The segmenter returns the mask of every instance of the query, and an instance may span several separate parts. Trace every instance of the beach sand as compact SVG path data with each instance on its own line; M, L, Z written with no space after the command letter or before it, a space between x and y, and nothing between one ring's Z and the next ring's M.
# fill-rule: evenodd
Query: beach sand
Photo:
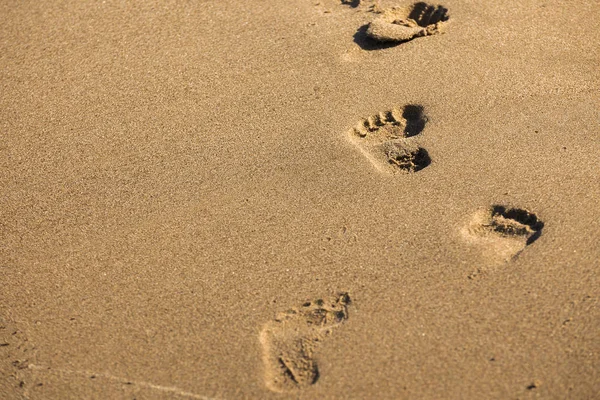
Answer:
M314 0L58 1L5 1L0 13L0 399L529 399L595 399L600 391L600 41L600 8L595 1L444 1L448 19L427 34L408 41L379 43L368 37L368 24L390 8L411 6L411 2Z

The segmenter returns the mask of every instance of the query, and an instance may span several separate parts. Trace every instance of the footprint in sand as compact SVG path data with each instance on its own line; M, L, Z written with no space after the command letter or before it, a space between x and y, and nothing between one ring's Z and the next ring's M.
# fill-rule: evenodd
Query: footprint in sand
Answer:
M431 159L426 149L422 148L416 142L406 139L420 134L424 129L427 119L422 106L416 105L407 105L401 108L383 112L371 116L360 121L357 126L349 131L349 139L372 163L380 172L393 173L401 172L410 173L419 171L431 164Z
M449 19L448 10L444 7L440 5L434 6L423 2L419 2L407 7L394 7L384 10L381 15L371 22L366 31L367 36L379 42L404 42L419 37L431 35L443 32L445 24Z
M472 217L470 222L462 229L462 233L470 242L481 246L487 256L500 262L508 261L514 258L541 235L544 224L536 215L526 210L517 208L510 208L500 205L495 205L489 208L478 210Z
M263 349L263 358L265 369L265 382L268 388L277 392L283 392L306 388L316 383L319 377L319 369L314 354L318 344L322 341L337 327L348 319L348 307L351 299L347 293L343 293L335 298L327 300L320 299L304 303L301 307L292 309L280 314L272 321L265 324L260 334L260 339Z

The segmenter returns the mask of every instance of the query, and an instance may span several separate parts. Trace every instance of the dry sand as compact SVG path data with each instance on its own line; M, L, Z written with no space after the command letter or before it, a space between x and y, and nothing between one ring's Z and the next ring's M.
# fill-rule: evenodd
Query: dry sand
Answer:
M119 1L7 1L0 4L0 399L367 399L595 399L600 391L600 95L600 7L596 1L444 1L449 18L440 32L401 43L378 44L367 38L368 23L379 16L374 11L412 4L400 1L277 0ZM422 110L424 118L402 115L407 106Z

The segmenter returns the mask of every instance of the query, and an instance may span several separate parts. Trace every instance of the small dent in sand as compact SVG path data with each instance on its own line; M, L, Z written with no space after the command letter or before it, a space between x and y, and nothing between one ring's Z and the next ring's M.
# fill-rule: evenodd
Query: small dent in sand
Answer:
M528 385L527 385L526 389L528 390L532 390L536 389L540 387L541 383L539 380L535 380Z

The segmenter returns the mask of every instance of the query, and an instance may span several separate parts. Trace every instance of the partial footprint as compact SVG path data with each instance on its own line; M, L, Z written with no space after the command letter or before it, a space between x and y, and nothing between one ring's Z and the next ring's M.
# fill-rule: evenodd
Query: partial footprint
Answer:
M393 7L382 12L381 15L370 23L366 31L367 36L379 42L404 42L418 37L436 34L442 32L446 21L449 19L446 8L440 5L434 6L423 2L419 2L407 7Z
M462 233L469 241L482 246L486 255L493 259L503 262L513 259L527 246L534 242L541 234L544 223L538 219L536 215L526 210L517 208L509 208L499 205L495 205L490 208L479 210L474 214L468 225L463 228Z
M388 173L407 172L416 172L426 167L431 163L431 159L427 151L416 143L405 139L421 134L427 121L422 105L407 105L402 108L383 112L361 120L349 133L349 138L373 164L379 171Z
M260 332L260 339L263 349L263 358L265 369L265 382L268 388L277 392L289 391L305 388L317 382L319 375L319 370L314 355L318 343L325 339L334 329L348 319L348 306L350 302L350 298L347 293L343 293L333 299L325 300L319 299L313 302L306 302L299 308L295 308L279 314L273 321L267 323Z
M0 398L24 398L26 388L30 383L30 372L28 368L30 363L34 357L36 349L34 345L30 342L23 332L7 319L0 316L0 372Z

